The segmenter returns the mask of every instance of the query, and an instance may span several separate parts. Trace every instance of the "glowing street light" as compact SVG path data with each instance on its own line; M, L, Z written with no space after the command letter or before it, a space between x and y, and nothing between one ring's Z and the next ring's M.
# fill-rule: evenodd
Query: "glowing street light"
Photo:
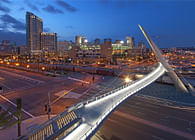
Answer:
M14 65L18 66L21 64L17 63Z
M11 63L9 62L5 63L8 65Z
M128 83L132 81L129 77L126 77L125 79L125 83Z
M45 67L40 68L42 69L43 72L45 69Z
M30 65L29 64L25 67L30 68Z

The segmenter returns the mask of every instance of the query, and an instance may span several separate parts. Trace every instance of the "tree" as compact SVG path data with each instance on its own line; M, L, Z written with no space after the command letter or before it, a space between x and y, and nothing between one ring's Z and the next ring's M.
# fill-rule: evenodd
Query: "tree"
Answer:
M16 114L17 112L18 124L18 137L21 136L21 117L22 119L21 115L22 103L22 99L21 98L17 98L16 101L17 106L17 110Z

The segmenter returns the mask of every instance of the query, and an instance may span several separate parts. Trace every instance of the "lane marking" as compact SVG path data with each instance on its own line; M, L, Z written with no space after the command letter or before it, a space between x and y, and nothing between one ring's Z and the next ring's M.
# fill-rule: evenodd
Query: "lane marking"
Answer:
M20 88L16 88L11 90L9 90L5 92L3 92L4 95L16 93L17 91L24 90L34 87L33 85L29 86L25 86Z
M8 112L9 115L13 115L14 119L18 120L18 119L14 114L9 111ZM0 105L1 106L3 110L7 111L8 109L1 104Z
M75 88L73 88L67 91L63 91L64 93L53 101L52 101L51 105L58 101L60 99L67 94L73 90ZM58 91L57 95L59 93Z
M9 90L12 89L1 82L0 85L1 85L5 87ZM0 77L0 80L4 80L4 78L2 77Z
M8 99L5 97L1 95L0 96L0 97L8 102L14 106L17 107L17 105L16 104L12 102ZM22 111L31 117L34 118L35 116L30 113L26 111L22 108Z
M165 140L164 139L158 136L153 135L152 137L155 139L161 140Z
M195 139L195 135L193 135L189 133L188 133L178 130L159 124L155 123L151 121L146 120L130 115L122 112L116 111L113 113L119 116L124 117L124 118L132 120L143 124L146 125L162 130L167 132L170 133L183 137L190 139Z
M9 87L2 83L0 83L0 85L4 86L5 87L9 90L13 89Z
M90 82L78 79L70 77L68 77L68 79L76 81L83 83L90 84Z
M12 76L15 76L28 81L36 81L40 83L44 83L44 81L39 80L35 79L22 75L15 73L10 72L8 71L0 70L0 72L5 73Z

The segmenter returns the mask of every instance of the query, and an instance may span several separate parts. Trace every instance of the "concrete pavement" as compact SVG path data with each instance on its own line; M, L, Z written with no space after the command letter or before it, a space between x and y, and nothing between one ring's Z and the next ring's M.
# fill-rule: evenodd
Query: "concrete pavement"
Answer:
M21 126L21 135L23 135L30 131L31 130L37 127L41 124L48 120L48 116L46 115L41 115L43 116L39 116L25 120L22 121ZM16 124L11 127L7 129L0 130L0 139L4 140L2 138L6 139L7 140L11 140L16 139L18 135L16 134L18 134L17 129L17 124ZM51 117L54 116L53 114Z

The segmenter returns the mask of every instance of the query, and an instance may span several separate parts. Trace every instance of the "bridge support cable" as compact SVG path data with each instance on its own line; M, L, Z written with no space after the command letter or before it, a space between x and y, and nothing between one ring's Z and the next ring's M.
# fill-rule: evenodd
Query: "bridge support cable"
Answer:
M141 25L139 25L140 30L141 30L145 37L152 49L155 54L156 57L158 61L159 60L167 70L167 73L173 82L176 88L187 93L188 93L188 91L184 84L183 83L177 75L173 70L169 64L167 63L158 47L153 41Z
M175 70L176 73L181 79L184 83L186 85L187 85L190 92L191 93L193 94L191 95L195 95L195 89L191 84L191 83L186 80L179 71Z
M193 95L195 95L195 89L191 84L191 83L187 81L181 73L176 69L174 69L174 71L177 75L179 78L180 76L180 78L184 84L184 85L188 86L189 92ZM172 65L173 65L170 61L168 62Z

